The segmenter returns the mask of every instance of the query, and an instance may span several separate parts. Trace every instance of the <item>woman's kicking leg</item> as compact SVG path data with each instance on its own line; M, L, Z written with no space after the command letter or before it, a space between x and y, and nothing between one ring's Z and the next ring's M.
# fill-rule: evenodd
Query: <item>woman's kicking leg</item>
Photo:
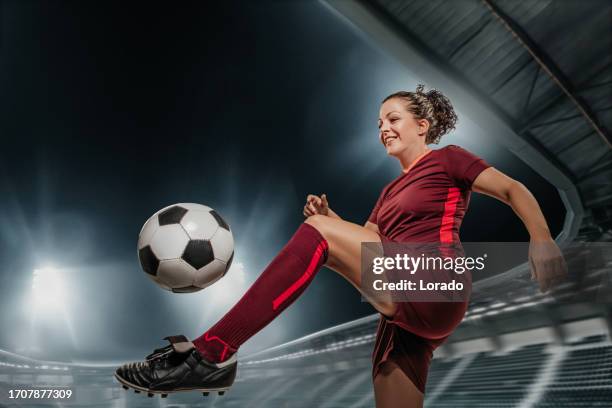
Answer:
M362 226L339 219L319 215L315 215L308 218L305 222L315 227L327 241L329 246L329 255L325 265L347 279L369 302L376 310L385 315L390 316L395 314L396 306L392 301L390 296L384 297L384 294L377 294L376 298L372 298L362 287L361 277L362 271L362 242L381 243L378 234ZM381 254L374 254L381 257Z
M365 228L342 220L317 215L311 217L304 223L236 305L215 325L192 343L183 336L172 336L167 338L172 345L154 351L144 362L125 364L117 369L115 376L125 387L150 393L168 393L180 390L199 390L207 393L212 390L222 392L231 386L236 375L237 359L233 354L243 343L264 327L301 295L325 262L360 290L361 278L361 242L380 242L377 234ZM394 314L394 303L377 300L371 302L377 310L389 316Z
M246 341L264 327L301 295L324 263L341 274L359 290L361 279L361 242L381 242L377 234L365 228L349 222L319 215L308 218L298 229L292 238L264 271L242 298L224 317L205 333L193 342L195 346L208 361L218 363L227 359ZM393 314L394 304L377 301L372 304L378 310L386 314Z

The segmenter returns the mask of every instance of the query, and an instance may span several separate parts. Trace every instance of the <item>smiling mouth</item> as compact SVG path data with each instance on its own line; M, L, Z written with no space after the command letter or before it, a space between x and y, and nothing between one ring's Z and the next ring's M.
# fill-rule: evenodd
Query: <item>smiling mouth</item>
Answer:
M384 142L385 146L387 146L393 141L399 137L396 136L390 136L386 138L385 137Z

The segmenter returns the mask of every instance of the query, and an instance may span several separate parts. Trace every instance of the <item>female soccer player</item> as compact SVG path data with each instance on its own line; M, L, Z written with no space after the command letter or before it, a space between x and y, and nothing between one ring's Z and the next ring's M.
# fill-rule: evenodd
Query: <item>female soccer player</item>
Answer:
M464 316L468 301L454 302L394 302L388 298L372 298L361 288L361 242L379 242L458 243L460 224L468 206L471 191L487 194L511 206L524 223L531 237L529 258L533 275L544 292L564 277L563 258L551 235L538 203L523 185L490 166L481 159L462 148L452 145L433 150L428 145L439 143L441 137L455 127L457 118L449 99L436 90L425 91L420 84L414 92L396 92L383 100L378 123L380 140L389 155L399 160L402 173L384 188L367 222L362 226L344 220L329 207L326 195L309 195L303 210L305 221L241 299L221 320L193 342L182 336L167 337L171 345L156 350L143 362L127 364L117 369L115 376L127 388L164 396L175 391L192 390L225 392L232 384L236 373L238 348L271 321L300 296L323 265L339 273L360 291L381 315L373 356L373 378L376 406L381 408L422 406L427 374L433 351L453 332Z

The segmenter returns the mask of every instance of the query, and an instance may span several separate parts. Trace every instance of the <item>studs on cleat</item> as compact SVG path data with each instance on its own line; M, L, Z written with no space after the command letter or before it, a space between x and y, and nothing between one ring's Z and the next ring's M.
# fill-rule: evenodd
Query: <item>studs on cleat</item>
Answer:
M161 394L161 398L167 398L168 394Z
M224 395L225 393L225 391L219 391L218 394L220 396Z
M149 398L154 397L154 394L152 393L148 393L148 397L151 397Z
M203 396L207 397L208 395L209 397L209 392L203 392Z
M140 390L134 390L135 393L138 394L140 393Z
M130 388L128 386L124 385L122 385L123 389L127 390Z

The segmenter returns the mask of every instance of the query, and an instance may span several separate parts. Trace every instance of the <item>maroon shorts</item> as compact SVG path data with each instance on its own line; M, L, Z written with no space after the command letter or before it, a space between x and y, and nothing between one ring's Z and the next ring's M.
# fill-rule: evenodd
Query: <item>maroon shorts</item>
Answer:
M415 385L424 394L429 367L434 350L444 342L462 320L469 302L403 302L398 304L398 310L393 318L387 318L381 314L373 354L373 379L377 375L381 365L386 361L393 361Z
M381 314L372 358L373 362L373 379L377 375L382 364L386 361L394 362L416 386L421 392L425 392L426 382L429 369L434 350L444 342L461 322L467 310L469 301L461 302L397 302L398 308L394 316L389 318ZM389 239L379 234L382 242L389 242Z

